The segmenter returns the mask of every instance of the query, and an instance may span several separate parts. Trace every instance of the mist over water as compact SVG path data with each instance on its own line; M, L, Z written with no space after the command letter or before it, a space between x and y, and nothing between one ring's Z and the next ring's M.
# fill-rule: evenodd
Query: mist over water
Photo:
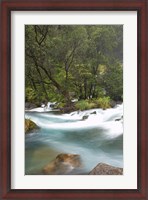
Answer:
M35 122L35 123L41 128L25 136L25 174L42 174L42 168L46 165L51 161L55 159L58 154L63 153L79 154L81 158L83 167L82 167L81 171L75 171L75 174L88 174L99 162L103 162L115 166L119 167L123 167L123 123L122 119L123 113L123 105L119 105L116 107L105 110L99 109L95 109L84 111L76 111L69 114L60 114L56 111L50 111L46 112L39 108L29 111L25 113L25 118L28 118Z

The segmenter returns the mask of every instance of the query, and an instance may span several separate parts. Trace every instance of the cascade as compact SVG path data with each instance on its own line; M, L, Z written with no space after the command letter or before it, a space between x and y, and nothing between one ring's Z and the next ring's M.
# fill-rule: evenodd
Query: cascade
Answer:
M25 113L25 117L30 119L36 123L40 128L25 136L25 157L26 161L25 164L26 174L42 174L41 170L45 164L51 160L53 160L58 153L64 153L79 154L82 160L84 168L82 170L81 174L86 174L96 165L100 162L105 162L105 163L119 167L123 167L123 104L112 108L104 110L100 109L94 109L82 111L75 111L68 114L59 114L52 112L47 112L43 109L42 111L37 108L32 110ZM54 111L52 110L50 101L46 109Z

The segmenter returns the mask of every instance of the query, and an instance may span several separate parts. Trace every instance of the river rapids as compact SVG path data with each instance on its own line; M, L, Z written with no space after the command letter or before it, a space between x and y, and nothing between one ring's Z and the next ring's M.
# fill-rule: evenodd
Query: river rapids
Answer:
M98 163L102 162L118 167L123 167L123 104L115 106L115 108L105 109L107 110L99 109L94 109L82 111L76 111L69 114L62 114L49 108L37 108L30 111L25 111L25 118L31 119L33 121L39 126L39 129L35 130L30 133L25 135L25 175L38 175L43 174L42 170L48 163L55 159L57 155L62 153L67 154L76 154L80 155L82 162L82 166L81 170L76 170L75 173L76 175L81 174L88 174Z

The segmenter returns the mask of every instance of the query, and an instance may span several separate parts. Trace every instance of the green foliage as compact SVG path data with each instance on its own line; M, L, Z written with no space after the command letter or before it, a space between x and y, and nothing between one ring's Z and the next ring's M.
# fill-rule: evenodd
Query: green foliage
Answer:
M110 97L106 96L108 97L102 97L97 99L96 102L97 107L104 109L110 108L111 106L111 101Z
M122 99L123 93L123 26L119 25L25 25L25 81L26 85L25 96L25 100L31 102L53 101L70 103L71 98L70 94L74 93L76 98L81 100L77 106L85 109L94 107L94 102L82 101L82 99L95 98L101 97L102 99L106 95L115 100Z
M87 100L80 100L82 101L78 101L75 105L76 109L81 110L86 110L91 109L96 107L96 104L93 102L91 102Z
M123 95L123 69L122 65L118 62L115 63L115 64L109 67L103 77L103 85L104 85L108 96L109 96L114 100L121 100Z
M106 96L107 97L101 97L97 99L82 100L78 101L75 105L76 109L81 110L86 110L95 108L99 108L106 109L111 107L111 101L110 97Z
M58 92L54 90L50 90L48 93L48 100L51 102L63 102L64 99L63 96L61 96Z
M31 102L32 103L36 100L37 96L36 93L32 88L28 87L25 89L25 96L26 102Z
M62 108L63 108L67 105L65 104L67 103L61 102L57 104L56 108L59 108L57 109Z

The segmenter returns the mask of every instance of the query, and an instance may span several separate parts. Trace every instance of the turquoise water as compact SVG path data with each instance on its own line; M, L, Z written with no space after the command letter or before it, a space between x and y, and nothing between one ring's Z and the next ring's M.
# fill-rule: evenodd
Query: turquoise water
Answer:
M68 114L64 114L62 115L57 112L26 112L25 117L30 119L34 121L40 128L29 134L25 136L25 175L39 174L43 174L43 168L50 162L55 159L58 154L62 153L79 154L82 162L82 166L80 170L76 170L71 174L88 174L99 162L103 162L114 166L123 167L123 125L122 121L115 121L123 115L123 108L121 105L113 109L109 109L105 110L97 109L87 111L79 112L75 112ZM83 120L83 115L88 116L89 119Z

